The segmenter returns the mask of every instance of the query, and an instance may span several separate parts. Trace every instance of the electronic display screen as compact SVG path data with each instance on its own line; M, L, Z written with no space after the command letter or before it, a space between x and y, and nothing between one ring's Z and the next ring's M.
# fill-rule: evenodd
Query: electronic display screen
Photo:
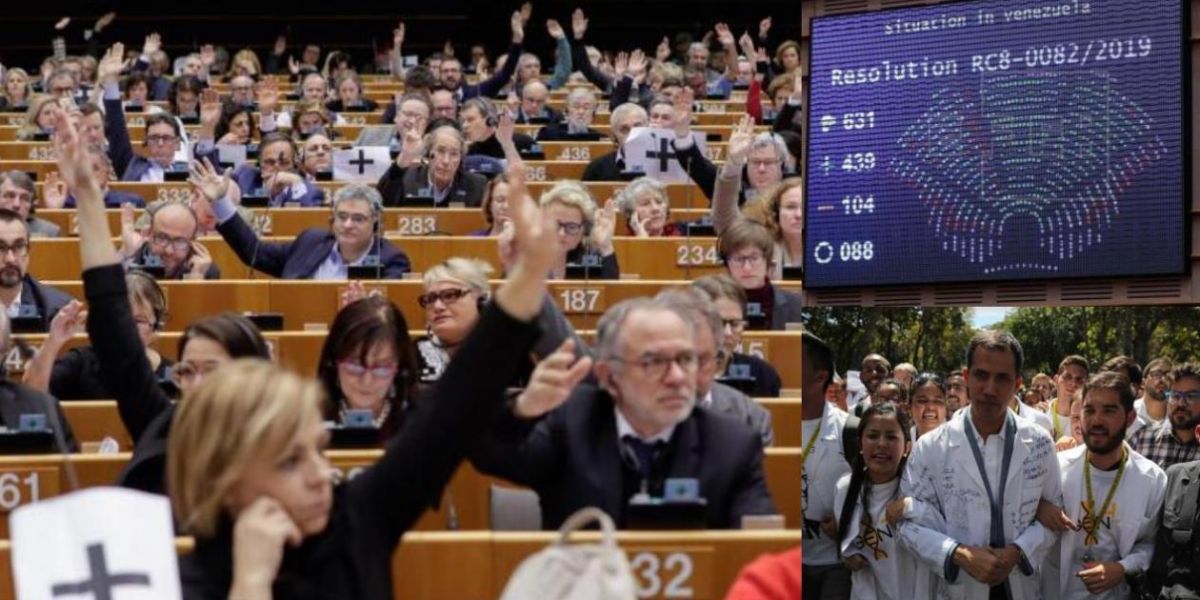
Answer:
M810 288L989 280L1013 280L1183 273L1185 268L1184 89L1183 7L1180 0L980 0L816 18L812 22L806 198L805 285Z

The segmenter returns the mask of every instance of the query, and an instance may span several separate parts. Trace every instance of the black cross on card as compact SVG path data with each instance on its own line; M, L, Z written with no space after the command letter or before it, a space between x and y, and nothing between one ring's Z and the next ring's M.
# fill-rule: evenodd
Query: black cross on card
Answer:
M672 159L676 158L676 154L671 151L670 141L665 138L659 138L659 151L647 150L646 158L659 160L659 168L660 172L666 172Z
M373 165L376 161L373 159L366 158L363 148L357 148L358 154L358 158L349 160L349 164L353 166L357 166L359 175L363 175L365 172L365 165Z
M51 594L54 598L81 596L85 599L104 600L113 600L113 588L124 585L129 586L135 585L149 587L151 582L147 573L129 573L119 574L109 573L103 546L99 543L87 545L88 562L91 574L90 579L77 583L64 583L54 584L51 589Z

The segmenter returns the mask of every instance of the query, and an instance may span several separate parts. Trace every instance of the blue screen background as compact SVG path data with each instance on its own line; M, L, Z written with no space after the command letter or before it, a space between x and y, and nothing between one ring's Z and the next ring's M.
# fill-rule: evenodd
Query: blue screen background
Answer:
M805 286L816 287L1181 273L1185 267L1182 11L1179 0L984 0L813 19L806 193ZM1078 11L1085 4L1091 13L1007 22L1004 11L1066 6ZM917 78L886 80L884 60L896 65L915 61ZM939 30L884 34L898 20L916 27L937 21ZM878 82L846 84L872 66L881 72ZM863 197L858 214L847 214L844 198ZM942 17L964 19L962 27L946 28ZM1008 69L1001 69L1000 51L1008 51ZM993 15L993 22L980 25L980 13ZM975 55L990 59L972 68Z

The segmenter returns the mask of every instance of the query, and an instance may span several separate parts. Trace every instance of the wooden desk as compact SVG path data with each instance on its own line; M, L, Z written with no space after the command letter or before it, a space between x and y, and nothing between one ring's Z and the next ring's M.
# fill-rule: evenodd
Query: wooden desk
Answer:
M617 542L629 559L641 599L688 598L696 600L721 600L743 566L762 554L783 552L801 544L801 533L798 529L777 531L706 531L618 532ZM461 532L412 532L406 535L392 559L393 594L397 598L435 598L439 600L474 600L498 597L520 562L556 541L555 533ZM9 540L0 540L0 596L9 597L15 594L11 556L12 548ZM571 537L575 543L599 544L598 532L580 532ZM177 537L176 550L182 556L194 549L193 537Z

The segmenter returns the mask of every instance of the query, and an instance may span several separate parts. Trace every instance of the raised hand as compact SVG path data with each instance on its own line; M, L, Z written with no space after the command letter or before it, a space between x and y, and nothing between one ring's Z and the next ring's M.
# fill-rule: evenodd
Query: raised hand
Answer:
M393 48L395 52L399 52L405 40L406 27L404 22L400 21L397 26L393 31Z
M274 43L273 50L273 55L278 56L282 56L286 51L287 43L287 39L285 35L278 35Z
M109 48L97 66L97 80L103 83L116 83L121 73L129 63L124 58L124 47L122 43L118 42Z
M199 98L200 121L203 129L211 136L222 114L222 108L220 95L216 90L210 87L202 91Z
M66 183L62 181L58 172L51 172L47 174L42 190L43 207L50 209L60 209L64 207L68 193L68 188Z
M554 40L560 40L565 37L565 33L562 27L558 21L554 19L548 19L546 23L548 33Z
M339 293L339 309L344 308L350 304L367 297L367 293L361 281L352 279Z
M674 105L674 114L671 125L677 138L687 137L690 131L692 105L694 98L694 93L690 87L685 87L675 96Z
M797 67L793 72L793 86L791 94L789 96L789 101L795 103L802 102L804 97L803 78L803 74L801 68Z
M575 40L582 40L588 28L588 19L586 19L583 11L578 7L572 14L572 29Z
M665 62L671 56L671 50L668 37L664 36L660 42L656 49L656 60L659 62Z
M628 54L622 50L614 57L613 66L615 79L621 79L626 73L628 68L629 58Z
M111 24L116 17L117 16L115 12L110 11L98 18L93 28L95 32L99 33L110 24Z
M738 44L743 55L746 56L748 60L755 61L757 53L755 44L753 39L747 30L738 38Z
M505 110L500 112L498 121L498 125L495 131L495 135L502 148L513 144L513 139L515 127L514 120L510 111Z
M279 90L277 82L273 79L269 78L265 78L257 84L255 90L256 100L259 110L263 114L269 114L274 113L278 105L279 95Z
M522 16L521 11L514 11L510 19L510 26L512 34L512 44L520 44L523 42L524 32L524 24L525 20ZM510 60L516 60L517 57L510 57Z
M144 42L142 49L142 55L148 57L152 55L156 52L161 49L161 37L159 33L155 32L146 36Z
M121 211L121 233L122 247L119 252L126 259L131 259L139 252L146 242L145 236L136 228L135 207L131 203L122 204Z
M644 79L647 73L647 62L645 53L640 49L636 49L628 56L628 73L633 78L635 83L640 84Z
M298 75L300 70L300 65L293 56L288 56L288 66L289 72L293 75Z
M722 47L726 48L733 47L735 43L735 39L727 23L720 22L715 24L715 30L718 42Z
M556 408L566 401L577 384L588 374L592 366L592 358L585 356L576 360L574 338L568 338L553 352L540 361L535 368L528 384L518 397L514 407L515 416L528 419L540 417Z
M731 134L727 147L727 161L739 167L747 161L749 152L754 136L754 126L752 117L748 115L743 115L739 122L734 128Z
M220 171L206 157L203 161L195 160L191 162L188 182L194 186L208 202L215 202L225 195L228 189L230 181L230 170Z
M758 33L759 33L759 38L763 39L767 38L770 29L772 25L772 18L768 16L760 21Z
M514 268L527 269L532 272L544 274L549 272L558 258L557 227L547 215L543 213L529 194L526 183L526 166L522 160L509 161L506 171L509 183L509 212L510 222L513 229L513 243L515 247L513 259Z
M591 236L592 246L603 256L609 256L615 251L613 245L613 237L615 232L616 212L617 207L615 199L609 198L603 208L598 208L594 215Z
M532 3L527 1L521 5L519 12L522 20L522 24L528 23L529 19L531 18L533 6Z
M91 157L84 141L79 135L72 119L60 108L55 107L50 109L54 123L54 145L58 158L58 171L75 198L78 206L87 203L103 203L103 195L91 167Z
M56 343L61 344L83 330L86 324L87 312L82 303L77 300L72 300L58 311L51 322L48 336Z
M206 73L216 61L216 54L215 47L211 44L206 44L201 47L200 55L201 61L205 68Z
M450 57L454 57L454 47L451 40L447 39L443 46L443 55Z

